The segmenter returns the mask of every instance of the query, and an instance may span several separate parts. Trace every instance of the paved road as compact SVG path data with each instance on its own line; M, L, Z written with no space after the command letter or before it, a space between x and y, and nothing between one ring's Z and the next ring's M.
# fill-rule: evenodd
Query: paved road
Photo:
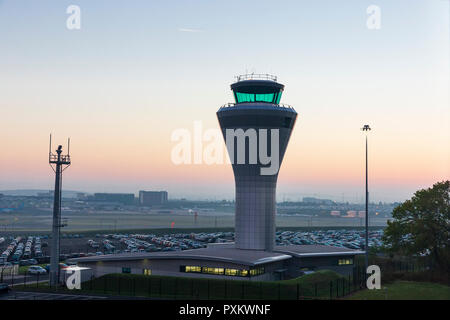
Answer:
M32 292L18 292L13 290L8 293L0 295L0 300L96 300L107 299L107 297L99 296L77 295L64 294L54 293Z

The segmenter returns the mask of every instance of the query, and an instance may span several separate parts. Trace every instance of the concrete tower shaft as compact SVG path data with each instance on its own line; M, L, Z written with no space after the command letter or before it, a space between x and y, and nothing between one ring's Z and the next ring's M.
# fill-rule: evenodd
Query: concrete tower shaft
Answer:
M235 247L241 249L272 250L275 242L276 186L279 171L297 115L294 109L280 105L279 102L284 86L272 80L258 80L252 79L237 82L231 85L237 103L221 107L217 113L218 118L227 146L235 178L236 203L235 214Z

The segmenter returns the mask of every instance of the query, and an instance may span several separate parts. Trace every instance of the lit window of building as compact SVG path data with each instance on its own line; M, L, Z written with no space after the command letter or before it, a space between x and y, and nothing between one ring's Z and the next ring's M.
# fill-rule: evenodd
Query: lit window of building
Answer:
M184 272L193 272L198 273L202 272L202 270L200 266L185 266L185 268Z
M202 267L202 273L212 274L216 275L220 275L224 274L224 268L206 267Z
M244 277L248 276L248 270L242 269L244 270L240 270L240 274L239 275Z
M229 268L225 269L225 275L230 276L237 276L239 272L239 270L237 269L227 269Z
M353 263L353 259L338 259L338 265L352 265Z
M143 269L143 274L146 275L151 275L152 274L151 269Z
M237 269L217 267L209 267L203 266L205 267L195 266L181 266L180 269L181 272L194 273L200 273L216 275L236 276L243 277L262 275L265 271L264 267L254 268L249 270L245 269Z
M255 268L250 270L250 276L255 276L260 275L264 273L264 268L262 267L258 268Z

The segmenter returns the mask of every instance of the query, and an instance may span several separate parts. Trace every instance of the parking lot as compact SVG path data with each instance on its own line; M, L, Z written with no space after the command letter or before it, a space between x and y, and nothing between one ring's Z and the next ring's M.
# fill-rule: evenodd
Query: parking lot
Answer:
M211 243L222 243L234 241L234 232L216 232L204 233L178 233L161 235L149 234L116 233L112 234L61 234L61 261L71 258L108 254L142 252L175 251L202 248ZM4 240L0 244L0 266L10 266L19 265L19 272L22 274L26 273L30 276L39 273L41 277L50 270L48 264L50 260L51 239L48 235L30 236L25 235L19 236L0 236ZM276 245L307 245L316 244L343 247L353 249L364 249L365 236L363 230L344 229L328 230L302 231L276 231ZM369 247L382 245L383 229L369 231ZM32 267L40 264L41 269Z

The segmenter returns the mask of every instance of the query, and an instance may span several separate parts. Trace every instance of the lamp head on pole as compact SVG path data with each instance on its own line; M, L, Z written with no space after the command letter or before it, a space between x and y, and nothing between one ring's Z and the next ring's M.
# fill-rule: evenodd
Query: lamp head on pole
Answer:
M364 125L363 128L360 129L363 131L370 131L371 129L369 125Z

